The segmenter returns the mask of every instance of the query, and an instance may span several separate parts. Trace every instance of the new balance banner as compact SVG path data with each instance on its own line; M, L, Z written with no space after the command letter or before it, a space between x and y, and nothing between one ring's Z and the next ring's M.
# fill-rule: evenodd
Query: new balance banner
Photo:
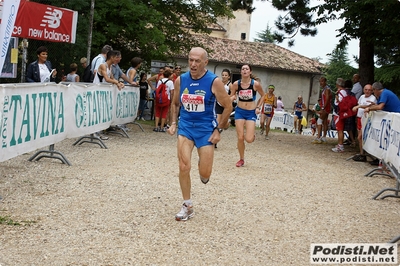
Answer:
M75 43L76 35L76 29L78 12L72 10L26 1L22 0L20 6L14 27L13 35L12 36L25 38L43 40L53 42L60 42Z

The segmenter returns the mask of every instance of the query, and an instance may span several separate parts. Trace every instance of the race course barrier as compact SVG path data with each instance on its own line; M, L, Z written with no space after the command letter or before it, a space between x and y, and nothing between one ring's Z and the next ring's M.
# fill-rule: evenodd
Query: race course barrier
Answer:
M75 138L103 130L113 125L132 123L136 118L139 101L139 87L132 87L128 86L119 91L115 85L83 83L65 83L61 84L51 83L20 83L18 84L1 84L0 95L0 162L43 147L52 145L67 138Z
M373 199L377 199L381 194L387 191L391 191L394 193L383 196L381 199L388 197L400 198L399 194L400 190L400 113L391 113L379 111L380 112L370 112L369 117L362 117L363 133L362 137L364 150L381 160L383 167L390 170L391 174L396 178L396 188L384 188L373 197ZM388 242L390 243L394 243L400 240L400 234Z

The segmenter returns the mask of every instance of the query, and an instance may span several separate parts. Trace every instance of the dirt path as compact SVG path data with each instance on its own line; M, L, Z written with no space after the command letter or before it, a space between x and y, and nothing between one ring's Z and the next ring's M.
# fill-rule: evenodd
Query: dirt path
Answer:
M107 142L109 149L102 149L95 145L71 146L75 139L66 140L56 145L56 149L64 153L73 165L69 167L55 160L43 159L37 163L26 161L33 153L22 155L0 164L0 217L8 217L19 225L0 224L0 265L266 265L309 265L310 243L383 243L400 234L399 222L400 204L399 199L371 200L373 196L382 188L395 186L395 180L383 176L369 177L363 175L373 168L367 163L344 160L357 152L354 148L339 155L330 151L334 144L334 139L325 145L312 145L310 137L272 131L270 140L265 140L258 135L255 143L246 146L246 167L237 168L236 132L234 128L225 131L215 153L214 170L210 181L206 186L200 182L197 172L197 153L193 152L192 191L196 216L187 222L176 222L173 217L180 209L181 195L177 177L176 138L163 133L155 133L147 125L143 134L137 126L131 125L130 139L112 135Z

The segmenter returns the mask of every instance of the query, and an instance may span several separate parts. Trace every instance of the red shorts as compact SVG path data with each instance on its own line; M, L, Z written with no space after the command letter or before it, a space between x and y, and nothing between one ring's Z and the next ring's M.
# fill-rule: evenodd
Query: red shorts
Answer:
M336 115L335 117L335 122L337 132L338 131L343 131L344 129L345 120L343 119L338 119Z
M362 128L361 117L357 117L357 130L361 130Z
M168 106L161 107L157 106L157 103L155 106L155 117L162 118L166 118L168 113L169 108L169 104Z

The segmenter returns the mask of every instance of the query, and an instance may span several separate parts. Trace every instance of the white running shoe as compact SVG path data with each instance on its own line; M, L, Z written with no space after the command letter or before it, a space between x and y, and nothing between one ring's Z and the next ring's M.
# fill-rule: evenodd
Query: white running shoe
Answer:
M335 152L339 152L337 153L344 152L344 148L343 145L336 145L336 147L331 149L333 150L331 151Z
M193 217L194 215L194 213L193 206L187 206L186 203L183 203L182 207L180 212L176 214L175 219L178 221L185 221Z

